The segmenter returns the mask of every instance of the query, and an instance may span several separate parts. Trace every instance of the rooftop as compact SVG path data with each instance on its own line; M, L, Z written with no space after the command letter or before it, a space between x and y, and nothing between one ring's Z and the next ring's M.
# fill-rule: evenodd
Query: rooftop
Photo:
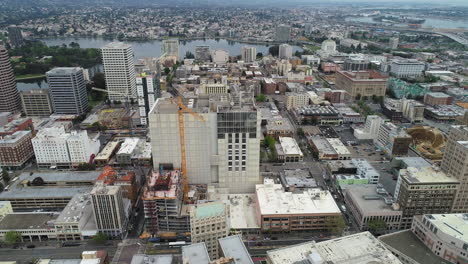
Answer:
M445 98L452 97L442 92L429 92L431 93L426 93L427 96L435 97L440 98Z
M337 153L340 155L349 155L351 154L348 148L343 144L339 138L329 138L325 139L327 140L335 151Z
M372 235L368 232L364 232L317 243L313 241L274 250L266 252L272 264L281 264L308 263L308 259L312 259L320 263L347 264L379 263L392 264L401 264L401 262Z
M102 49L124 49L131 48L131 45L127 44L123 42L112 42L108 44L103 47Z
M394 210L392 206L393 199L383 188L379 188L376 184L357 184L353 185L346 186L346 192L353 201L354 199L354 203L358 205L361 212L362 212L363 216L370 215L380 214L388 212L395 212L395 214L400 214L403 212Z
M303 154L295 139L291 137L279 137L279 141L284 154L287 155L298 155L302 156Z
M132 137L127 137L129 138L125 138L125 139L116 155L127 154L132 154L135 149L137 146L140 140L140 138Z
M0 139L0 144L13 144L17 142L26 136L30 135L31 133L31 131L17 131L11 135L8 135Z
M26 229L42 229L53 228L53 223L48 224L49 221L53 221L57 218L57 214L48 212L50 213L15 213L6 215L0 222L0 230L12 230L17 229L15 230Z
M468 214L427 214L423 216L429 221L440 231L451 236L463 241L464 243L468 244Z
M197 204L194 209L195 214L195 218L201 219L213 217L222 215L225 213L226 207L224 203L220 202L208 202L210 203Z
M47 72L46 75L67 75L74 74L82 70L82 68L78 67L57 67Z
M288 170L284 170L284 171L280 173L280 179L282 183L285 188L289 188L293 187L298 188L314 188L318 186L315 180L311 175L308 170L304 169L297 169L295 170L292 169Z
M205 243L201 242L203 243L198 243L187 246L183 246L182 248L182 252L183 264L207 264L211 261L210 260Z
M173 260L173 256L171 255L152 255L138 254L134 254L132 260L130 264L172 264Z
M393 233L379 237L379 240L390 247L398 251L419 263L430 264L446 264L450 263L437 256L425 245L409 230Z
M400 169L400 177L404 177L410 183L416 184L433 183L458 183L460 182L456 179L448 176L437 167L425 167L419 168L409 167L406 169Z
M323 191L319 189L308 189L301 192L285 192L281 184L274 184L272 180L265 180L265 184L256 184L256 193L259 206L261 215L290 214L322 214L326 213L331 214L339 214L341 213L331 194L327 191Z
M234 264L252 264L254 263L251 258L249 253L245 246L244 242L242 240L241 236L237 235L233 236L230 236L222 238L218 240L219 243L224 256L228 258L232 257L234 260Z
M91 204L91 199L88 193L84 194L76 194L62 211L58 217L56 221L58 223L79 222L83 219L84 221L88 221L92 218L93 210ZM87 223L83 223L84 226Z
M112 154L117 147L119 146L120 142L115 140L107 143L106 145L99 153L96 157L95 159L99 160L100 159L109 159Z

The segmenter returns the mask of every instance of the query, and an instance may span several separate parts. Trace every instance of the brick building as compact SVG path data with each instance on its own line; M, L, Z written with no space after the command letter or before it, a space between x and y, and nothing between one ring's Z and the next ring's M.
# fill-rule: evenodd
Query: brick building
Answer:
M8 135L1 139L0 140L0 166L12 169L15 168L21 168L27 161L33 157L34 153L32 143L31 144L32 135L31 131L18 131L10 135Z

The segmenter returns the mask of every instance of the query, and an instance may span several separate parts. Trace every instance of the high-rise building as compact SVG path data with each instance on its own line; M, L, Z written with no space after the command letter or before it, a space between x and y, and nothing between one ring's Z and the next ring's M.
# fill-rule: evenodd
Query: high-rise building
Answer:
M213 63L217 64L222 65L226 64L229 60L229 54L227 51L223 50L214 50L212 51L211 52L211 59Z
M413 216L425 214L439 214L450 213L458 190L460 186L460 182L453 177L449 176L436 167L423 167L421 168L409 167L406 169L400 169L394 196L396 200L397 205L403 213L400 229L410 229L413 220Z
M19 47L25 44L24 43L24 42L21 29L16 26L12 26L8 27L8 35L10 42L11 46L15 47Z
M211 57L210 51L210 47L206 45L200 45L195 47L195 60L199 61L203 61L205 62L210 61Z
M275 40L279 42L286 42L290 41L290 26L284 25L279 25L276 29L276 35Z
M279 47L279 58L282 59L288 59L292 58L292 47L290 45L286 44L281 44Z
M125 231L127 223L126 210L126 205L130 204L124 200L120 186L116 186L96 185L91 192L92 203L94 211L94 216L98 231L107 234L112 237L117 237L122 236Z
M177 39L166 39L162 41L161 52L167 56L175 56L178 60L179 58L179 40Z
M256 48L254 47L247 46L243 46L241 52L241 58L244 62L249 63L254 62L256 59Z
M137 91L139 112L140 118L140 124L146 126L148 123L148 115L151 109L155 103L160 94L160 90L159 81L156 75L144 73L137 77L136 78L136 85Z
M422 122L424 119L424 112L425 108L424 104L412 99L403 99L402 102L402 109L403 117L410 121L411 122Z
M218 248L218 239L220 239L228 236L230 228L229 225L229 211L226 204L222 202L211 202L200 204L193 206L190 215L191 239L191 243L199 243L204 242L211 259L216 259L219 257Z
M398 156L406 156L410 145L413 141L412 137L408 134L406 132L403 128L398 127L390 122L385 122L387 123L382 123L378 132L377 139L373 141L384 150L388 155L393 157Z
M232 90L230 94L211 94L206 98L198 97L196 105L193 98L187 102L188 107L202 117L204 121L194 118L192 114L188 113L183 114L188 181L192 184L214 184L224 188L229 188L231 192L253 192L256 183L260 182L259 169L260 115L253 104L252 98L238 97ZM149 116L150 123L151 143L153 147L153 162L155 169L165 164L170 164L177 168L181 167L180 133L178 114L178 105L168 99L159 98ZM227 97L232 97L227 100L220 100Z
M11 65L9 56L8 52L4 46L0 45L0 107L0 112L17 112L21 110L21 102L20 98L19 93L16 86L15 76Z
M54 110L56 114L70 114L81 115L86 113L88 109L88 102L86 86L83 75L83 71L82 68L76 67L54 68L46 73L49 89Z
M50 116L53 112L53 107L52 103L50 99L49 90L47 89L32 89L28 91L24 91L20 92L21 102L22 102L22 106L24 113L28 116L36 116L43 117Z
M390 49L397 49L398 47L399 42L399 38L397 37L391 37L389 40L389 45Z
M441 169L448 174L456 178L460 181L461 185L453 206L452 212L457 213L468 213L468 137L468 126L452 126L450 130L444 151L444 155L441 164Z
M107 89L109 93L108 97L112 101L119 101L124 102L136 97L136 80L134 62L134 56L132 46L121 42L112 42L101 49Z

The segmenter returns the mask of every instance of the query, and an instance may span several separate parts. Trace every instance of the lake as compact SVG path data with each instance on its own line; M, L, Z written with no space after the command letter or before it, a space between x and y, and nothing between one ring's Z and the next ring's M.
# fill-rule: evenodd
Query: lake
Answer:
M204 40L194 40L180 41L179 48L179 53L182 60L188 50L194 54L195 54L195 47L199 45L206 45L210 46L210 49L222 49L227 51L232 56L236 56L241 54L241 48L244 46L251 46L255 47L258 53L268 54L268 50L271 45L265 44L250 44L230 41L223 39L208 39ZM75 42L79 44L81 48L100 48L113 41L100 38L87 38L81 37L77 38L71 37L66 37L62 38L55 38L39 39L49 46L53 46L65 44L70 44L71 42ZM132 45L136 60L147 57L159 57L161 54L161 45L162 41L156 40L147 40L143 41L124 41ZM18 89L22 91L37 88L48 88L47 84L45 80L29 80L27 81L22 81L17 83ZM302 51L302 48L293 45L293 53L296 51Z
M459 28L468 28L468 20L452 20L448 19L430 18L425 18L426 20L422 25L423 27L444 28L450 28L454 29ZM378 23L380 22L374 21L372 17L348 17L344 19L347 21L360 22L367 23ZM406 24L402 24L400 25L404 25Z

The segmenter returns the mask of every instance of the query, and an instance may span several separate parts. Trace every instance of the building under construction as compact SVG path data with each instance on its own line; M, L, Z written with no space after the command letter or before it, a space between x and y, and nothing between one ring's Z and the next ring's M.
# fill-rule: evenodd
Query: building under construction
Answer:
M162 170L152 172L147 180L147 184L144 189L143 197L145 220L145 226L146 232L154 236L162 237L185 236L190 232L190 226L189 207L199 199L205 199L206 189L206 185L198 185L190 186L188 193L188 200L185 205L183 199L184 194L183 191L182 176L180 170Z

